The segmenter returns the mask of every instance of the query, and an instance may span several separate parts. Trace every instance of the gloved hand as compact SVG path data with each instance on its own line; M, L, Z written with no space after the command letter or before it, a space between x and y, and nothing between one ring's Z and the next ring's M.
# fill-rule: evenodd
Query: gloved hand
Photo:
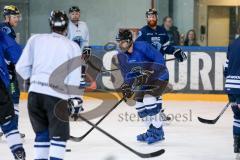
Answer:
M224 65L224 72L223 73L225 78L227 76L228 72L228 66L229 60L227 60Z
M78 118L78 116L80 113L81 112L84 110L82 106L83 102L83 100L81 98L77 97L73 98L68 99L68 109L70 117L74 118L75 122Z
M125 83L122 85L121 86L121 91L122 93L124 98L131 98L134 93L132 90L131 86Z
M84 59L86 61L89 59L92 53L92 50L90 46L85 46L83 49L82 55L82 59Z
M180 49L176 49L173 54L176 58L178 62L182 62L188 59L187 58L187 57L185 53Z
M9 74L9 79L12 80L16 78L15 65L12 63L11 63L8 65L7 66Z

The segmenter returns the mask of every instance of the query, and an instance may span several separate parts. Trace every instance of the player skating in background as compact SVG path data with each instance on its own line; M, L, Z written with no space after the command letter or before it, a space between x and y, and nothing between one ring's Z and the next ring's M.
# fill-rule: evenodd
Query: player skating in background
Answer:
M4 32L0 31L0 126L6 138L8 144L14 156L15 160L25 160L25 153L18 129L18 118L16 114L14 112L14 106L11 95L9 91L10 84L9 73L7 66L7 64L5 60L7 60L13 64L16 64L22 52L22 50L20 46L11 38L6 34Z
M79 7L75 6L71 6L73 7L69 8L69 18L68 33L68 37L71 41L72 40L78 44L83 52L84 52L84 48L90 49L89 46L89 31L86 23L82 21L80 21L80 11ZM82 71L82 75L80 84L83 88L84 87L88 85L86 82L86 66L84 65L83 64L81 69Z
M231 103L232 110L234 114L233 128L234 148L234 153L238 153L237 154L236 160L240 160L240 58L239 60L240 53L240 38L237 38L237 39L233 41L233 43L229 45L227 55L227 59L225 67L224 74L226 78L225 87L225 92L228 94L229 100Z
M139 67L143 67L143 63L151 63L150 68L147 69L153 71L143 71L140 75L144 75L142 80L141 85L146 85L155 86L156 88L147 91L142 88L140 88L144 91L137 91L135 94L136 105L136 109L140 118L147 118L148 120L149 126L148 130L144 133L137 136L137 140L142 142L146 142L149 144L164 140L164 133L162 125L162 120L158 116L162 108L162 100L160 98L168 83L169 75L166 68L162 74L158 70L161 66L165 66L163 55L159 53L156 49L146 42L140 41L133 42L133 38L132 34L130 30L120 30L117 37L117 41L119 42L120 53L117 55L120 69L124 78L125 83L121 87L123 94L127 97L131 95L132 85L131 79L129 79L131 75L130 71L134 70L133 68ZM144 101L148 101L151 103L145 106ZM132 65L137 64L133 67Z
M179 62L181 62L187 59L186 55L185 54L181 49L177 49L171 45L170 44L169 38L167 32L164 27L157 25L158 19L158 14L156 10L154 9L150 9L146 12L147 24L147 25L141 28L138 34L138 39L137 37L136 41L145 41L150 44L155 48L162 54L164 55L166 54L170 54L174 55ZM173 89L171 84L168 84L168 85L165 92L173 91L171 90ZM162 116L163 120L167 120L167 116L162 112Z
M35 160L64 160L66 142L69 138L69 122L65 122L56 117L54 110L55 106L60 102L66 102L68 99L69 105L69 109L63 110L61 115L68 117L68 114L73 115L78 115L82 110L82 100L79 95L75 96L70 94L68 88L65 89L65 85L71 85L79 87L80 77L81 75L80 70L77 69L72 72L68 69L71 64L65 65L61 73L64 72L71 73L64 81L63 86L57 86L56 87L56 82L50 82L50 77L56 69L64 63L81 56L81 52L78 45L65 37L67 31L68 21L67 15L61 11L52 11L49 20L52 33L48 34L40 34L32 36L28 41L16 66L17 71L23 79L30 79L31 82L29 90L28 103L28 111L32 127L36 135L34 147L35 152L34 157ZM63 87L65 92L61 93L53 89L52 87L61 89Z
M13 28L13 27L17 27L19 22L21 18L20 12L16 6L12 5L8 5L4 7L3 15L4 13L4 22L0 23L0 30L4 32L10 36L13 40L16 40L16 34ZM8 69L10 77L10 86L9 88L14 105L14 107L15 113L17 117L17 121L18 121L19 113L19 107L20 91L18 83L17 76L15 69L15 65L13 63L7 62L8 64ZM26 136L23 134L21 134L21 137L23 138Z

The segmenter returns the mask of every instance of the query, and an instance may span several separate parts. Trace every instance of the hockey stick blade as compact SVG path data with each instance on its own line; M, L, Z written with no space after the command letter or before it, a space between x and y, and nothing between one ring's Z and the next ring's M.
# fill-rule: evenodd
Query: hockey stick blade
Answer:
M212 120L210 120L199 117L198 118L199 121L206 124L215 124L227 109L230 104L229 102L222 110L221 112L218 116L218 117Z
M131 148L113 136L99 127L89 121L84 117L80 115L79 116L80 120L81 119L99 131L105 135L119 144L131 152L138 156L142 158L150 158L159 156L165 153L165 150L163 149L159 150L155 152L149 153L141 153Z
M212 120L204 119L200 117L198 117L198 120L203 123L208 124L215 124L219 118L219 117L216 119Z

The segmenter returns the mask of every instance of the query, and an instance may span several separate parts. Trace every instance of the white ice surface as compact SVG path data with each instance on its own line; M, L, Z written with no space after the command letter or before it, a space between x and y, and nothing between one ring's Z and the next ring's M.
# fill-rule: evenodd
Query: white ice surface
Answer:
M188 116L188 121L186 122L174 120L170 125L164 127L166 141L152 145L136 142L136 135L145 131L146 129L143 122L131 121L122 120L119 116L122 113L135 114L135 109L132 107L127 107L125 103L123 103L100 124L99 126L120 140L136 150L144 153L151 152L164 148L166 150L165 154L151 160L233 160L235 156L233 153L232 122L232 113L229 108L216 125L209 125L201 124L197 119L198 116L211 119L215 118L224 106L226 104L222 102L188 102L168 101L164 103L166 109L165 112L172 115L185 114ZM72 152L66 153L65 160L137 160L141 159L101 133L95 130L80 143L69 142L67 147L72 149ZM33 150L34 134L29 121L26 104L26 100L25 102L21 102L20 123L19 127L21 132L26 134L26 137L24 141L24 146L26 150L27 160L33 160ZM80 136L91 127L82 122L71 124L71 134L75 136ZM0 160L11 160L12 156L4 138L0 142ZM99 100L89 100L85 102L85 108L90 108L96 106L99 102ZM190 116L190 110L192 113L192 122L189 116ZM95 123L98 119L92 120ZM182 120L186 120L183 117Z

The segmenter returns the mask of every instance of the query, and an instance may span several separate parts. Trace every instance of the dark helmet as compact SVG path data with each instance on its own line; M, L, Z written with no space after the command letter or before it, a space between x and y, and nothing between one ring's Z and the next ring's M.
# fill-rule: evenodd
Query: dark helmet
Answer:
M74 12L80 12L80 11L79 7L75 6L71 6L73 7L69 8L69 13Z
M63 11L55 10L57 11L52 11L49 18L50 26L52 29L60 31L64 31L67 28L68 24L68 18L65 12Z
M13 15L20 15L20 12L16 6L12 5L8 5L4 6L4 9L3 14L4 16Z
M154 15L158 16L158 14L157 10L153 8L154 9L148 9L150 10L146 11L146 17L148 17L150 15Z
M118 42L124 40L131 42L133 41L133 36L132 32L128 29L121 29L123 30L119 30L119 32L116 38L116 42L117 40Z

